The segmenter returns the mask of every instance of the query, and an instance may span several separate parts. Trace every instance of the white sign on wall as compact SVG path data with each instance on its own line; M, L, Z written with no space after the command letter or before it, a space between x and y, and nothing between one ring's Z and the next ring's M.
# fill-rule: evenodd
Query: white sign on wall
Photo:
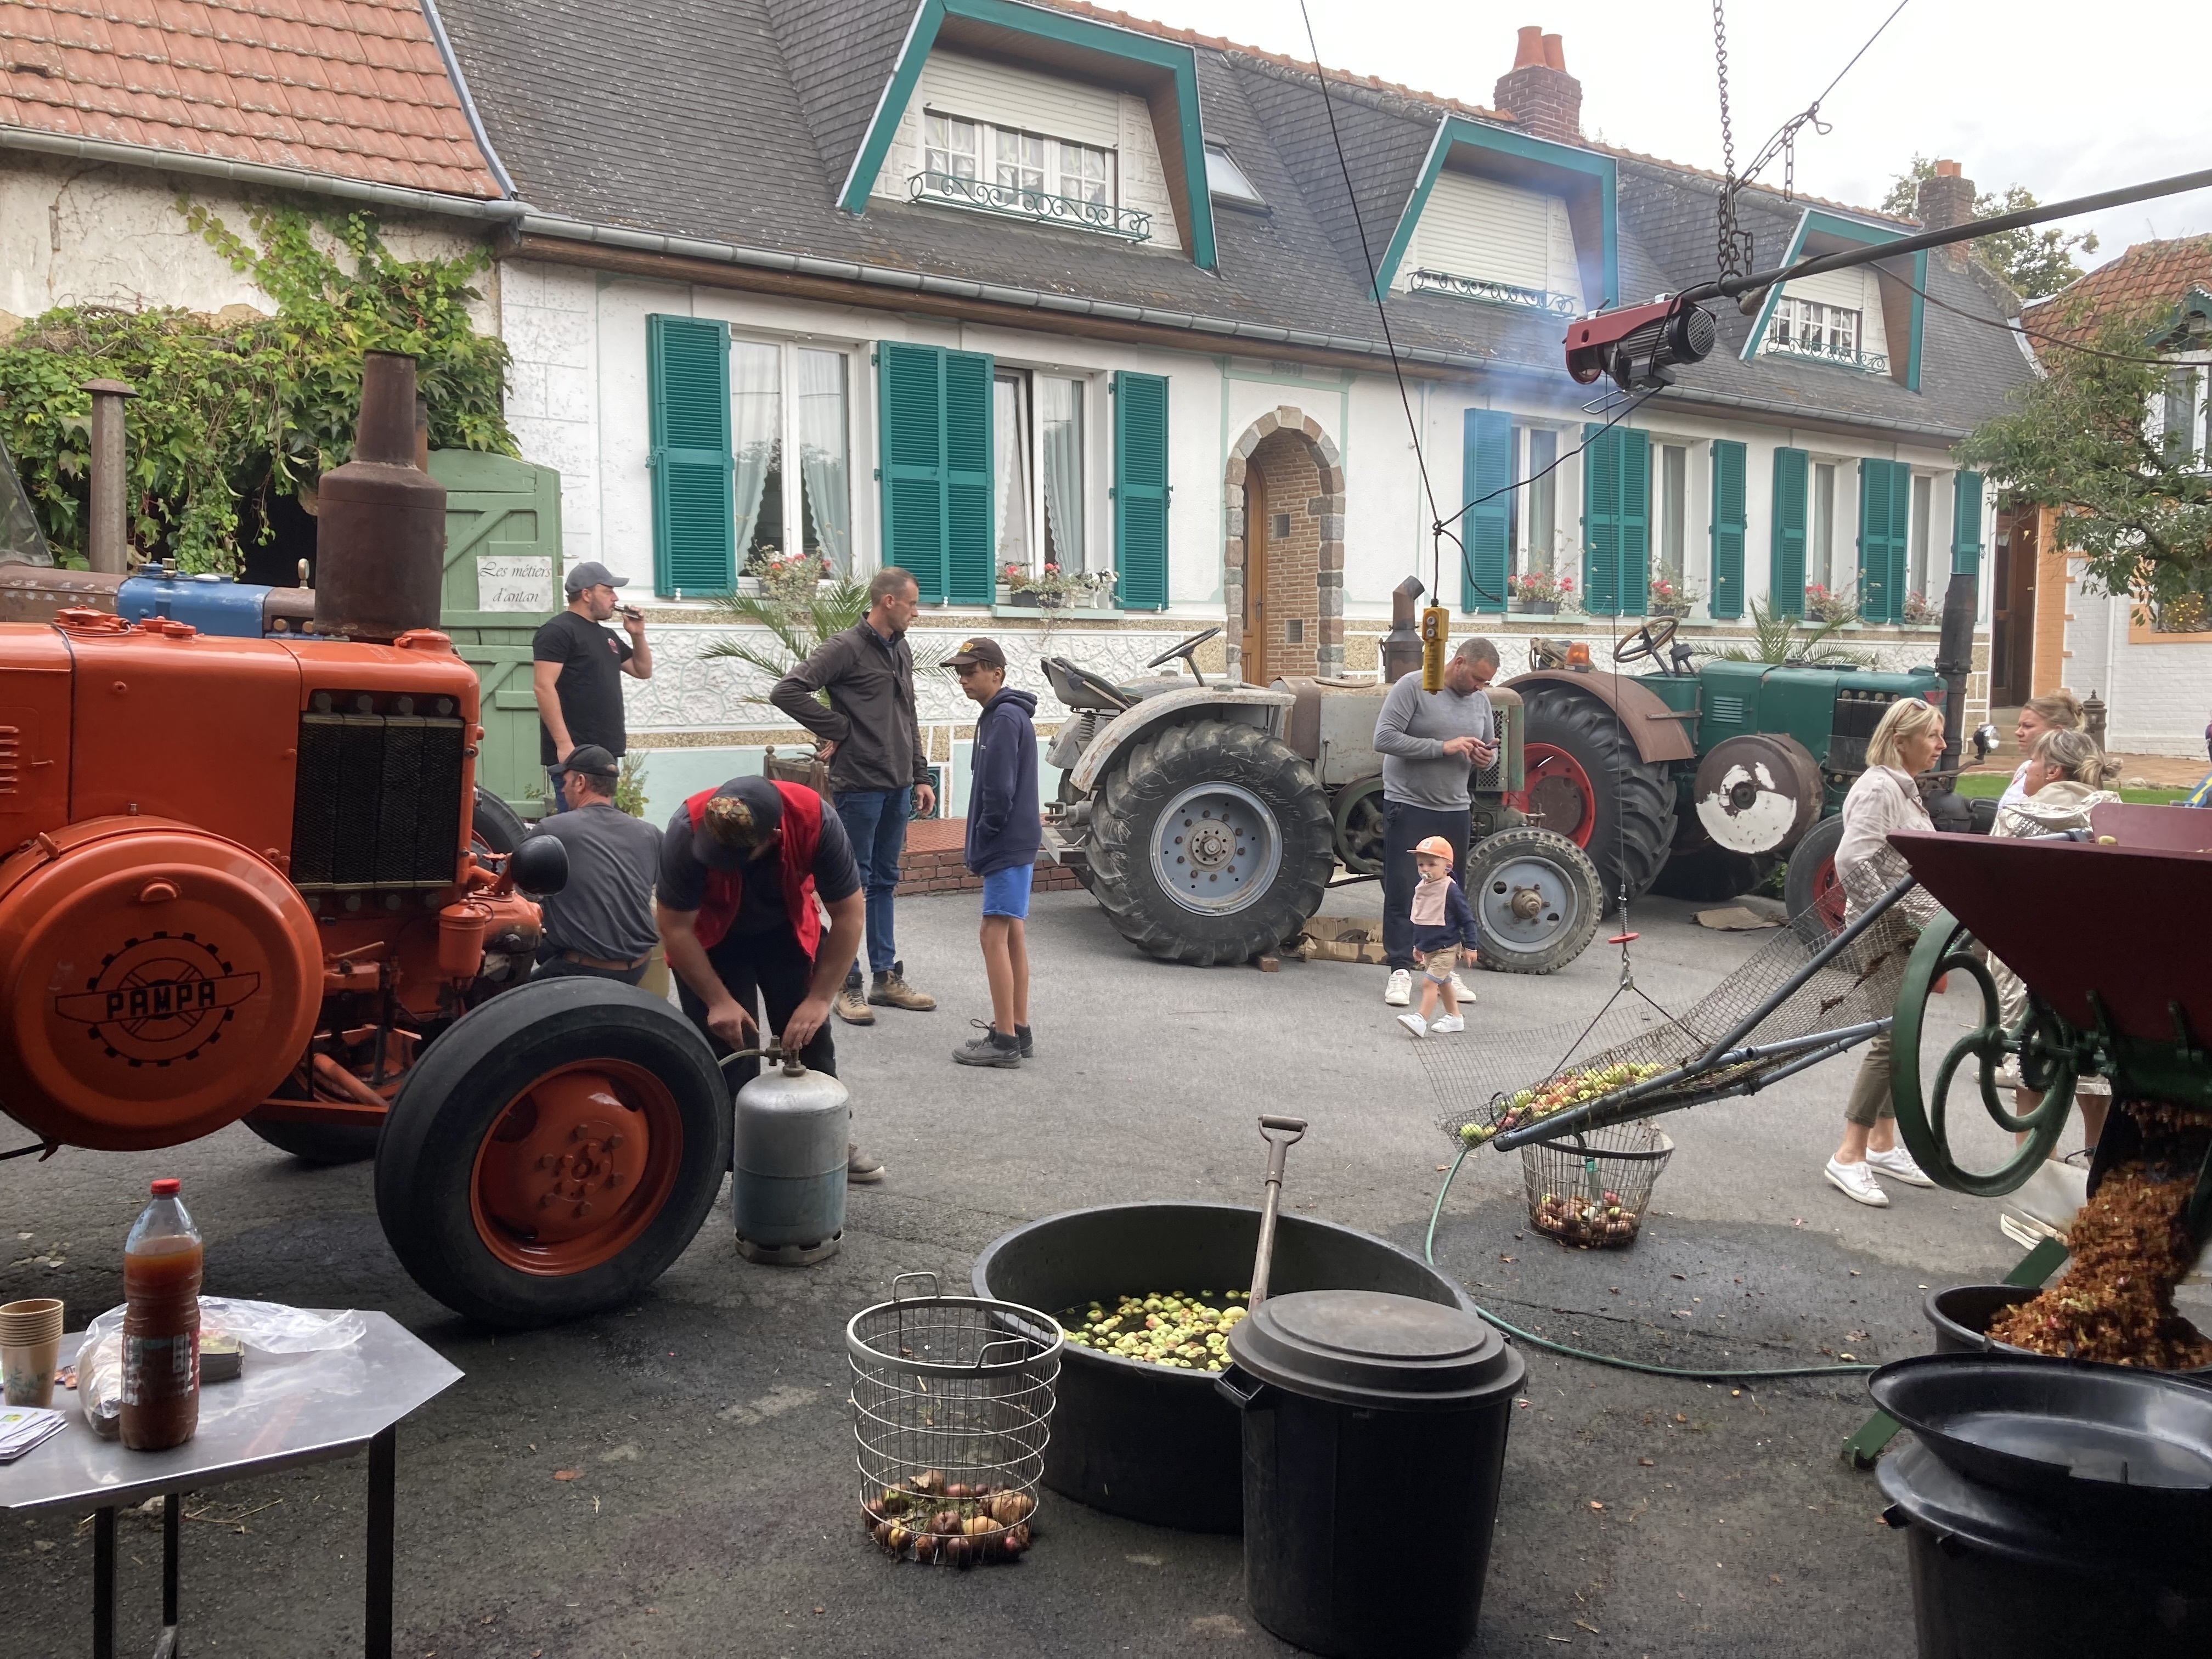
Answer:
M478 609L483 611L541 613L555 610L553 561L550 556L480 556L477 559Z

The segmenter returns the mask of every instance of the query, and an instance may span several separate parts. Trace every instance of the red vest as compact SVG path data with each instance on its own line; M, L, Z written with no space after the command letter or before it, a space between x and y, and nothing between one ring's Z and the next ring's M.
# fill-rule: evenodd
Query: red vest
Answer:
M781 799L780 864L787 913L799 945L811 958L816 952L820 935L811 866L819 839L823 811L820 795L803 785L778 782L775 785ZM744 872L708 868L705 895L693 926L701 946L710 949L723 939L736 920L742 904ZM686 811L695 835L702 823L706 805L718 791L709 787L686 799Z

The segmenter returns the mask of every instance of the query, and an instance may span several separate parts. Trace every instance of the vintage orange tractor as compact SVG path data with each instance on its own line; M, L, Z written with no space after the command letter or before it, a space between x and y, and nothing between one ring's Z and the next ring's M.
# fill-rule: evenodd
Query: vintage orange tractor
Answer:
M730 1097L704 1039L664 1000L622 985L575 977L526 984L541 920L527 893L558 890L566 855L549 837L523 842L511 812L473 789L479 712L477 678L438 631L446 490L415 465L413 360L369 353L354 459L322 479L313 622L258 638L216 637L176 620L70 609L48 625L0 624L0 1109L37 1137L39 1149L141 1150L180 1144L240 1120L275 1146L317 1163L375 1156L378 1212L394 1251L425 1290L465 1316L502 1326L537 1324L607 1308L650 1285L696 1234L729 1164Z

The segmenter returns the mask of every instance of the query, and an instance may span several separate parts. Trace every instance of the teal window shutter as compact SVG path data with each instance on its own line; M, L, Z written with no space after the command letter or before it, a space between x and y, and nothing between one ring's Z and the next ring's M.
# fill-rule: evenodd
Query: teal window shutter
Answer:
M649 471L652 486L655 592L702 596L730 593L735 583L735 532L727 326L724 323L665 314L648 315Z
M1910 507L1910 468L1901 463L1869 459L1861 461L1860 565L1860 614L1864 620L1883 623L1900 620L1905 581Z
M1712 443L1711 596L1709 607L1714 618L1741 618L1746 595L1747 447L1742 441L1719 440Z
M1802 617L1804 613L1806 554L1808 543L1809 454L1802 449L1778 447L1774 456L1769 589L1769 605L1773 615Z
M1619 450L1612 431L1593 424L1586 426L1583 454L1584 587L1583 608L1592 615L1619 615L1620 591L1620 471Z
M878 348L883 562L910 570L924 602L988 605L995 591L993 510L993 359L988 356L884 341Z
M1615 427L1611 434L1619 454L1620 614L1639 616L1647 614L1650 563L1650 447L1649 433Z
M1510 572L1510 495L1506 492L1512 478L1512 432L1510 416L1504 412L1470 409L1464 415L1462 503L1467 508L1460 532L1465 545L1461 560L1461 610L1465 612L1504 613L1507 611L1507 582Z
M1169 603L1168 556L1169 459L1169 380L1164 377L1123 371L1113 376L1115 469L1115 558L1118 602L1123 608L1164 610Z
M988 355L950 351L945 353L945 401L947 598L955 604L989 605L995 594L994 395L994 359Z
M1954 537L1952 549L1954 574L1978 575L1981 550L1981 533L1984 479L1978 471L1960 471L1954 474Z
M881 513L883 520L882 564L906 568L914 575L923 602L943 603L948 592L945 489L944 390L945 353L943 349L884 342L878 347Z

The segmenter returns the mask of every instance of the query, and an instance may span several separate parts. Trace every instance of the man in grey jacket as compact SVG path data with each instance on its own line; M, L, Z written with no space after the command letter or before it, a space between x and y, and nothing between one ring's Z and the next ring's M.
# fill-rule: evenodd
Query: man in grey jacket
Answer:
M1413 848L1426 836L1443 836L1454 848L1454 872L1463 876L1470 829L1470 769L1493 763L1498 754L1491 705L1483 690L1499 670L1498 650L1486 637L1465 640L1445 665L1442 690L1425 693L1418 672L1402 675L1387 693L1374 735L1374 747L1383 757L1384 915L1383 941L1389 973L1384 1001L1391 1006L1407 1006L1411 998L1413 942L1411 902L1419 876Z
M918 1011L934 1009L935 999L907 985L894 944L893 908L907 822L916 813L930 817L936 805L919 728L911 651L904 636L919 608L918 586L909 571L886 565L868 585L869 610L854 627L829 638L772 690L774 706L821 738L817 753L828 763L836 811L858 864L866 896L866 943L872 981L865 992L857 960L833 1006L848 1024L872 1024L872 1004Z

